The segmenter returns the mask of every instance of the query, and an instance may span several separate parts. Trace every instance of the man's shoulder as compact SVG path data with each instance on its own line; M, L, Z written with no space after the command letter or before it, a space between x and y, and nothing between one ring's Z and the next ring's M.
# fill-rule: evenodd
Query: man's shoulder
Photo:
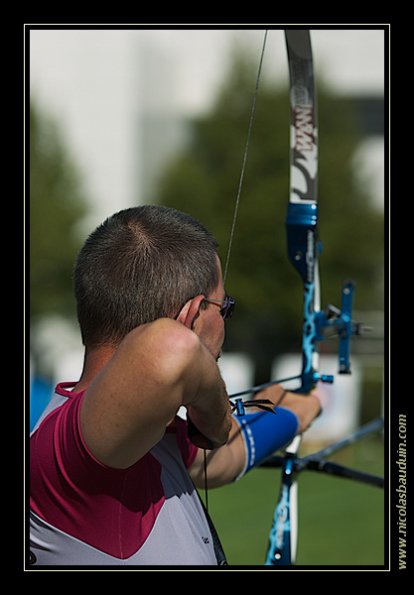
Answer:
M197 353L200 348L200 339L194 332L183 324L172 319L165 318L161 318L151 322L137 327L126 336L122 343L129 350L136 350L137 354L151 355L158 363L166 362L170 359L179 365L180 361L184 364Z

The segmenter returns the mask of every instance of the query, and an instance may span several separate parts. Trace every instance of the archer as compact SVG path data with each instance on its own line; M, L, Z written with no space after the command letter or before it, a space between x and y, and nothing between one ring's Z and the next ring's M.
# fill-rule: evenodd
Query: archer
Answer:
M235 302L225 293L215 239L202 225L184 213L162 207L144 206L124 210L110 217L88 237L77 259L74 276L78 316L85 352L83 372L77 382L59 384L52 399L35 428L31 440L31 562L38 565L147 565L168 566L226 564L209 519L194 486L203 487L206 471L210 487L216 487L234 481L307 428L322 408L316 391L306 399L274 385L261 393L275 407L276 415L261 411L246 415L241 424L231 413L230 402L217 364L225 337L225 320L231 317ZM187 410L187 422L176 414L183 405ZM209 449L205 471L203 449Z

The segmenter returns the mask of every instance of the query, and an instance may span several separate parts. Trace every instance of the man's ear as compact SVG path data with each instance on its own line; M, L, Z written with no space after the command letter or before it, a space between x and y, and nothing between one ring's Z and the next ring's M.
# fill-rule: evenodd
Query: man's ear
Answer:
M198 315L201 304L205 298L203 295L199 295L187 301L181 310L176 319L178 321L185 325L186 327L192 329L194 322Z

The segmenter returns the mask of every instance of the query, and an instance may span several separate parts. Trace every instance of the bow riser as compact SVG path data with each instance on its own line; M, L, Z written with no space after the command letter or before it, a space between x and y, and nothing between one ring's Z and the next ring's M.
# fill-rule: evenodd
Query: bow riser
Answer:
M317 213L317 207L315 203L305 204L289 203L286 222L288 253L289 259L302 279L304 291L304 310L302 342L302 362L301 385L297 392L308 393L315 384L317 362L315 357L317 329L315 323L315 309L320 310L317 301L317 288L316 265L317 257L316 253Z

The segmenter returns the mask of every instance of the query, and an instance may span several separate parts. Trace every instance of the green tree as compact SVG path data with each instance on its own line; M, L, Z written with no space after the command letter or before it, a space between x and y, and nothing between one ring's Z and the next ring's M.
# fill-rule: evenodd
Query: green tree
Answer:
M299 278L287 260L284 226L289 188L289 130L290 116L287 90L273 87L263 81L260 88L241 197L241 201L226 287L229 293L237 298L237 313L232 320L226 343L226 349L247 352L255 359L259 381L268 378L269 366L275 355L290 349L297 352L301 334L303 297ZM365 189L356 186L351 169L354 152L361 138L356 118L348 102L330 93L319 83L318 95L319 115L319 192L320 236L323 241L323 250L320 261L323 305L333 303L339 306L341 285L344 279L351 278L357 282L356 307L359 311L382 307L383 253L383 215L374 208ZM244 58L238 54L210 113L192 123L190 145L171 163L160 184L159 203L186 211L202 221L213 233L219 242L222 261L225 260L251 106L255 74Z
M30 108L30 193L29 212L30 234L30 305L31 323L35 324L41 317L50 314L66 316L74 315L74 303L71 283L73 262L81 243L76 234L76 225L86 212L86 204L78 172L66 148L60 131L56 123L43 114L33 103Z

